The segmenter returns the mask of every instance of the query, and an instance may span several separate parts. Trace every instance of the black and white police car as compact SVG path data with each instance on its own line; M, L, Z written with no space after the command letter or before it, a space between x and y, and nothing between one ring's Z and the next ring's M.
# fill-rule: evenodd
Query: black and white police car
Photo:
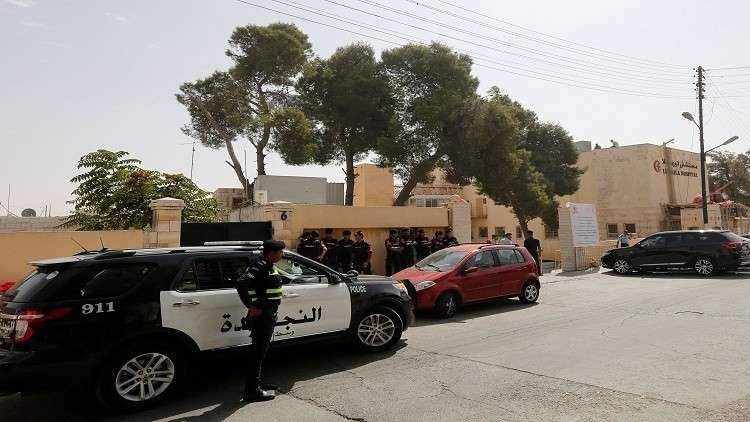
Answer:
M88 252L65 258L35 262L36 271L0 296L0 392L24 391L46 386L66 387L77 381L95 386L96 395L103 403L122 408L138 408L154 404L176 389L184 378L188 363L199 352L246 346L251 342L245 318L246 311L233 285L254 256L260 255L260 241L239 245L218 244L202 247ZM411 300L404 284L386 277L343 274L286 250L282 259L276 266L283 279L283 294L273 341L282 344L323 339L348 340L365 351L383 351L393 346L413 321Z

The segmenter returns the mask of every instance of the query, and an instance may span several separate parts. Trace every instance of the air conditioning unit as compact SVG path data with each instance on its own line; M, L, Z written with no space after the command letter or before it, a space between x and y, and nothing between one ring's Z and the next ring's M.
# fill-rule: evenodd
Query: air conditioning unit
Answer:
M268 203L268 191L266 190L255 190L254 193L254 202L257 204L264 204Z

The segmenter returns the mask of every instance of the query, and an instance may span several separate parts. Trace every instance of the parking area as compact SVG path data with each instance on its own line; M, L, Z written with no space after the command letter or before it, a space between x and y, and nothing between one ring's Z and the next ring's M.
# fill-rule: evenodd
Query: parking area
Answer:
M124 420L201 421L280 420L303 421L357 420L375 421L490 420L653 420L664 421L713 420L744 421L750 419L750 365L746 354L750 347L750 274L725 275L706 279L689 274L618 276L610 272L566 276L545 275L538 305L522 305L515 299L469 307L448 321L421 315L398 347L384 355L357 355L337 346L311 347L278 352L267 369L268 380L279 385L284 393L274 401L240 406L238 400L243 381L244 363L242 356L206 356L181 394L159 408L128 416L109 416L91 399L76 392L0 398L2 420Z

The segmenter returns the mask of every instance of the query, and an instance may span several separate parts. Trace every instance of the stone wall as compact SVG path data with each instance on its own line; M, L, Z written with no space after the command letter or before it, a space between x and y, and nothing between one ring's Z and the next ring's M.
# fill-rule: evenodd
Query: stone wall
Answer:
M0 233L5 233L25 231L60 231L71 230L71 228L62 229L59 226L65 222L66 217L62 216L56 217L26 217L2 216L0 219Z

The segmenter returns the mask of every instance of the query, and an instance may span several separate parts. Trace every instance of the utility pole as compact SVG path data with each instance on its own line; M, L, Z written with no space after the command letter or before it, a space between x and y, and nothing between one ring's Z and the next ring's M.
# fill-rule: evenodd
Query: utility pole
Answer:
M701 181L702 203L702 207L703 223L704 229L708 229L708 212L707 203L706 180L706 173L705 169L706 165L706 157L704 147L704 136L703 113L704 83L704 70L701 65L697 67L697 84L698 108L699 106L698 115L698 122L700 146L700 159Z

